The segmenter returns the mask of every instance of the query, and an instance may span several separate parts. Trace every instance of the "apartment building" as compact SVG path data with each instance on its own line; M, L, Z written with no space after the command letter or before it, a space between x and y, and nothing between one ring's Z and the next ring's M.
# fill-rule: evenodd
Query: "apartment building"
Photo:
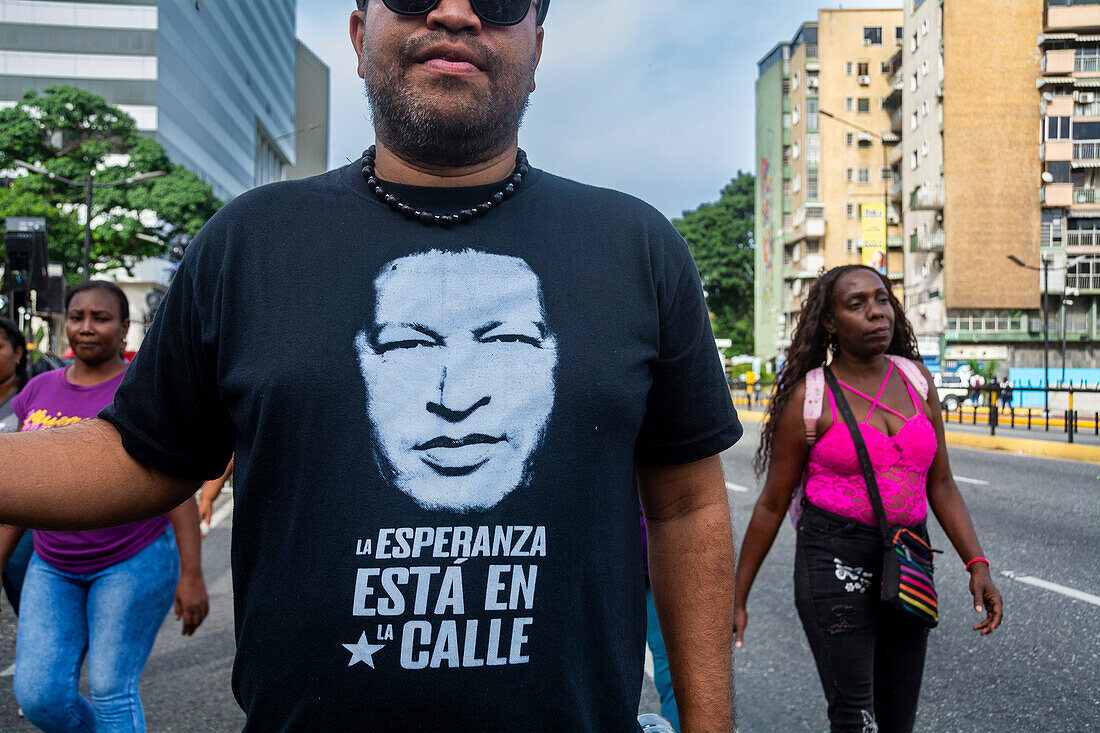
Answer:
M1047 332L1056 347L1051 367L1058 363L1061 340L1066 344L1065 359L1068 367L1095 367L1098 363L1100 280L1100 70L1100 0L1047 0L1030 21L1040 23L1038 88L1040 117L1037 134L1041 161L1040 206L1037 240L1021 257L1030 265L1046 264L1046 276L1040 271L1027 272L1029 291L1034 294L1022 316L1027 323L1018 325L1009 312L1009 327L1027 331L1029 347L1013 360L1020 366L1040 366L1037 343L1043 325L1036 301L1045 297L1048 309Z
M774 368L781 363L805 295L822 271L842 264L866 262L885 272L900 292L903 276L899 210L889 200L895 192L898 136L891 129L891 116L899 101L893 89L902 29L902 9L868 10L822 9L816 21L801 24L790 42L781 42L759 62L756 89L757 174L755 239L757 247L755 331L756 353ZM865 241L865 233L876 231L876 242Z
M205 179L219 197L229 199L256 185L283 179L300 154L295 145L313 145L307 156L317 170L294 169L297 176L323 172L327 160L327 69L324 75L323 104L317 100L321 86L314 87L309 110L296 109L296 77L299 61L308 65L309 78L319 79L315 60L301 55L295 40L296 0L114 0L89 2L73 0L0 0L0 105L13 105L25 91L57 84L77 86L100 95L133 116L141 133L161 141L172 158ZM296 130L323 121L325 133L300 137Z

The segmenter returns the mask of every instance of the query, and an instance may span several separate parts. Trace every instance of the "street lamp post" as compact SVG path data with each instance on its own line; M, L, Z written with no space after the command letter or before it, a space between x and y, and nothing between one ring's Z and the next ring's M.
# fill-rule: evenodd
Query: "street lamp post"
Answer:
M86 283L91 276L90 253L92 238L92 229L91 225L92 217L93 191L97 188L107 188L133 184L161 177L168 174L164 171L156 171L138 174L120 181L101 183L94 183L93 178L94 170L89 170L84 181L75 181L54 173L42 167L21 160L15 159L14 163L32 172L47 176L51 180L60 182L72 186L83 186L85 190L85 217L83 263L83 279Z
M1016 255L1007 255L1008 259L1017 265L1028 269L1042 272L1043 284L1041 295L1041 309L1043 324L1043 369L1044 411L1049 417L1049 333L1047 295L1049 288L1049 270L1050 260L1045 256L1041 256L1041 267L1029 265Z

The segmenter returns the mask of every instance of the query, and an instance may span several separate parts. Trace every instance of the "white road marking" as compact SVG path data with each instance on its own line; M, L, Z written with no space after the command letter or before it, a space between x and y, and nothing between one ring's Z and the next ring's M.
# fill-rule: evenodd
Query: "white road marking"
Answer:
M10 677L14 676L15 666L14 661L11 665L2 671L0 671L0 677Z
M645 652L644 669L645 673L650 680L654 680L654 663L652 653L648 645L646 645ZM14 668L13 664L12 668Z
M212 529L231 516L234 504L232 496L230 496L226 502L212 515L210 526L210 529Z
M1031 576L1018 574L1013 571L1001 571L1001 575L1018 582L1038 587L1098 606L1100 606L1100 596L1081 591Z
M955 482L982 486L986 486L990 485L990 482L983 480L965 477L964 476L954 475Z
M727 481L725 484L728 491L743 493L749 492L748 486L747 487Z

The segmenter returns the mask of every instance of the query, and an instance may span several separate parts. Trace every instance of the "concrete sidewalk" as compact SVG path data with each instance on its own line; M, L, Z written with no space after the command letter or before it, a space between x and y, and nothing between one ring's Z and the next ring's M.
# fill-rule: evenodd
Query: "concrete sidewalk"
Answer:
M1021 437L1017 434L1009 435L1001 434L1001 427L997 436L988 435L988 425L961 425L945 423L945 433L948 446L1005 452L1064 460L1079 461L1100 464L1100 444L1095 444L1094 435L1078 436L1087 439L1090 444L1075 443L1071 444L1065 442L1065 435L1060 430L1047 433L1032 431L1032 437ZM765 416L762 411L750 410L743 404L736 403L745 401L734 399L740 419L745 422L762 422Z

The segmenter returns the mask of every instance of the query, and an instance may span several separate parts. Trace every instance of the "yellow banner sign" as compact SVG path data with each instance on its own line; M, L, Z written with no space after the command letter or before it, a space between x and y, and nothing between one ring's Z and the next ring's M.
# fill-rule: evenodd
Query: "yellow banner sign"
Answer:
M864 264L886 274L886 246L887 242L885 208L884 204L862 204L860 208L862 229L862 259Z

